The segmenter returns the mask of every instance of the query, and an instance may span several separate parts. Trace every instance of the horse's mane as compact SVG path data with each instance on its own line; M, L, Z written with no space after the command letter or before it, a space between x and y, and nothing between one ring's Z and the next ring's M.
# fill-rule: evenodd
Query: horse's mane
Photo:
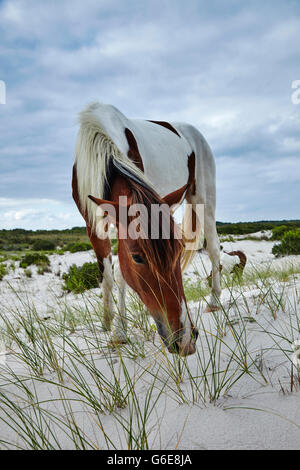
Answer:
M137 178L140 182L152 187L150 182L143 173L128 156L121 152L118 147L106 131L101 112L105 115L109 113L122 116L120 112L111 106L95 103L90 105L87 109L80 113L80 128L78 134L75 151L75 161L77 176L80 205L83 213L87 214L89 224L96 233L97 217L97 206L87 196L91 194L96 197L104 199L105 193L110 175L109 176L110 163L113 162L116 167L121 166L124 172L129 171L133 178Z

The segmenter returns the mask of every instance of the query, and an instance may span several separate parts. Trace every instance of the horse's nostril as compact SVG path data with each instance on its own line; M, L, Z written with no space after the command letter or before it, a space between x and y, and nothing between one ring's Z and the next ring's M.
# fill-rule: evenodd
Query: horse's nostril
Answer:
M175 342L171 344L168 348L169 352L173 354L179 354L180 350L179 346L178 346L177 342Z
M199 333L198 329L194 327L192 331L192 338L196 341L199 335Z

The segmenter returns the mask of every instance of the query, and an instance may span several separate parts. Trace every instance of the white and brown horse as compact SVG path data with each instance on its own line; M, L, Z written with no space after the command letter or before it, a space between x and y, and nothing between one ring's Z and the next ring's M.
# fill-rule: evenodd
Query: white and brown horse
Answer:
M119 266L114 271L119 290L119 307L114 333L114 341L126 342L125 283L135 290L155 320L160 334L169 351L186 355L194 353L197 334L190 317L183 289L181 266L189 261L197 248L201 237L205 235L209 255L212 263L212 294L207 310L216 310L219 304L220 288L219 257L219 244L215 222L215 165L211 150L200 132L189 124L128 119L114 106L96 103L89 106L80 116L80 129L78 134L73 171L73 198L86 222L88 234L97 257L103 290L104 316L103 324L109 331L113 319L111 249L109 240L104 233L104 215L110 214L110 220L117 226ZM185 200L193 207L185 213L183 226L186 238L189 230L194 236L188 250L184 250L184 243L178 236L178 227L169 211L162 210L159 218L158 237L145 236L137 237L131 236L128 227L138 214L131 210L136 203L146 208L147 219L142 232L152 225L152 205L173 206ZM204 204L204 227L198 227L196 207ZM163 236L165 218L169 219L169 237ZM99 216L98 205L102 210Z

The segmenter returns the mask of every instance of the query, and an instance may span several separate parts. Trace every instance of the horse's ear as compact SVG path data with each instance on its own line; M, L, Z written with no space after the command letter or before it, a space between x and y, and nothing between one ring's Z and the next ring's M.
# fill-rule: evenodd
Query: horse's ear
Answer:
M111 201L103 199L97 198L91 195L88 195L88 198L91 200L101 208L103 212L101 214L108 218L109 222L117 226L120 222L120 213L122 210L125 211L125 217L127 214L127 210L130 204L130 200L125 196L120 196L118 201ZM121 216L121 220L123 220L122 218ZM124 211L123 214L124 217Z
M182 200L185 194L185 193L189 186L189 184L187 184L182 187L163 197L164 202L169 205L169 207L173 206L174 205L179 204Z
M114 224L112 225L116 225L119 217L119 206L118 202L110 201L103 199L97 198L91 195L88 195L89 199L91 200L101 208L103 212L100 214L105 217L106 217L108 222Z
M97 198L91 195L88 195L88 198L94 202L99 206L105 204L111 205L115 207L119 206L118 205L118 202L110 201L102 199Z

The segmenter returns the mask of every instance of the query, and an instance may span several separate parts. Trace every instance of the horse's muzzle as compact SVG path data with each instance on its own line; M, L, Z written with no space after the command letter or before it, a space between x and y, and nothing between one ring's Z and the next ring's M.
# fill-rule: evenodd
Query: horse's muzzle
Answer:
M165 329L164 325L160 322L156 320L157 328L159 334L162 339L164 344L170 353L174 354L178 354L182 356L187 356L195 353L196 349L195 344L199 334L197 328L193 327L191 333L191 337L188 343L183 345L181 342L181 335L176 334L177 338L172 337L172 342L170 342L170 335L167 335Z

